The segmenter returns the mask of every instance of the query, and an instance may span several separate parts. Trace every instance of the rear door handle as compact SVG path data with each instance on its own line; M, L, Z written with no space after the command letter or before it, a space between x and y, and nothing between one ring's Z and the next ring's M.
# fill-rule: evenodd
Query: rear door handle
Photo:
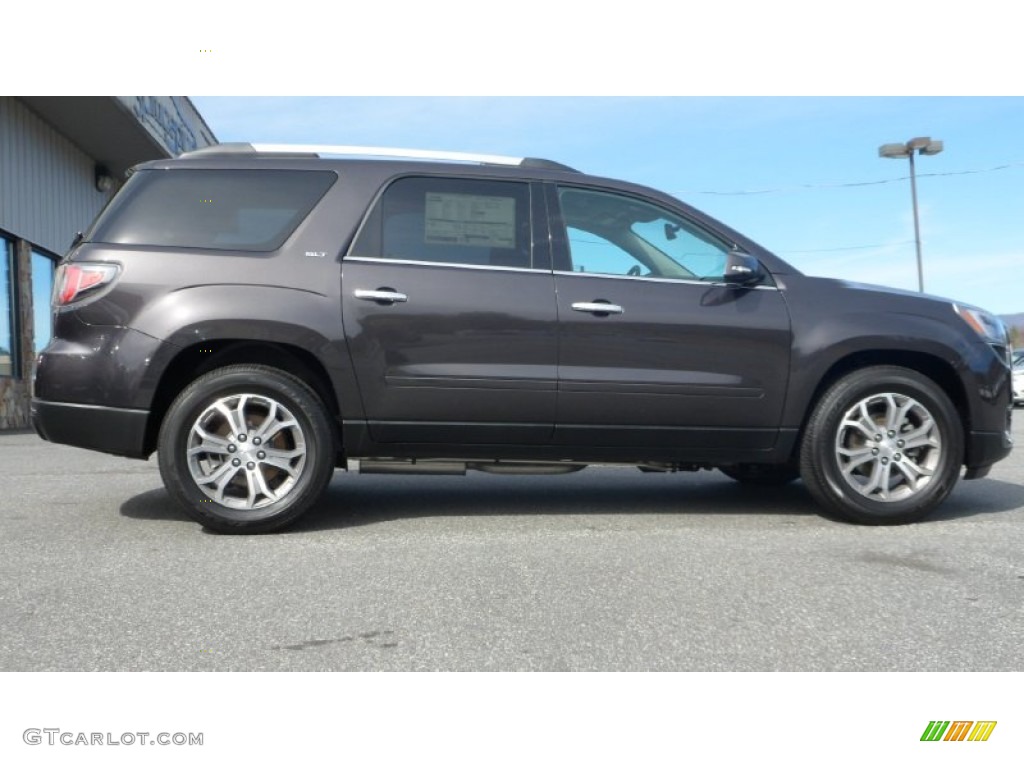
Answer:
M406 294L387 288L383 288L376 290L356 289L353 294L357 299L390 304L391 303L398 303L407 302L408 298Z
M571 308L575 311L604 315L615 314L623 314L623 307L602 300L598 300L593 302L578 302L572 303Z

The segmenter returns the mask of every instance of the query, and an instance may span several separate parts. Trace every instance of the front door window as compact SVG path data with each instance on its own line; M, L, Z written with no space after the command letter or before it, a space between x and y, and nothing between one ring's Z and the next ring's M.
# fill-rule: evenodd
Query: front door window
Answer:
M573 271L593 274L709 281L719 281L724 273L729 247L723 242L673 213L646 202L629 197L586 189L564 187L559 189L559 201L566 228Z

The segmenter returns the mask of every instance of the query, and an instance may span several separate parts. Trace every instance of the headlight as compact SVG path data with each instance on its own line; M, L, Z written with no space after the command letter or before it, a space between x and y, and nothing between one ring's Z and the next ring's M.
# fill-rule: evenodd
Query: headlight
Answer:
M954 310L979 336L987 342L1004 345L1008 343L1007 331L1001 320L995 316L981 309L965 307L953 303Z

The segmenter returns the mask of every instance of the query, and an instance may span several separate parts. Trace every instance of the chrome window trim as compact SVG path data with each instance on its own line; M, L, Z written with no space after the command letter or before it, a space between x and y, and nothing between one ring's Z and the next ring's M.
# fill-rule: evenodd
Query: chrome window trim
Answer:
M633 281L697 285L708 287L719 286L728 286L725 282L718 282L684 279L686 278L669 278L591 273L554 270L556 276L597 278L610 279L620 279ZM741 286L729 286L730 287L743 288L749 290L768 290L777 291L781 289L777 286L759 285L745 287Z
M510 272L541 274L551 274L551 270L545 269L509 267L492 265L480 265L464 264L456 262L441 262L401 259L393 259L377 257L355 256L347 256L342 259L343 264L347 262L375 263L454 268L487 271Z
M624 279L632 281L696 285L708 287L727 285L725 283L675 278L664 278L593 273L583 273L567 271L485 265L473 265L454 262L440 262L360 256L345 256L343 262L394 264L451 268L484 271L542 274L553 274L557 276L598 278L607 279ZM746 288L750 290L765 290L780 291L779 286L757 285Z

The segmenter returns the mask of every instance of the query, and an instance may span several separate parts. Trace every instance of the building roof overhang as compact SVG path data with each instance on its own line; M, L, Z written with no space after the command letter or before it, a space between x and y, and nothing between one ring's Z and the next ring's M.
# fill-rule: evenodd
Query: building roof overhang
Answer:
M26 105L109 172L116 179L123 179L127 169L140 162L171 157L176 154L140 121L129 105L129 100L116 97L19 97ZM203 122L200 132L212 134ZM137 100L143 102L146 96Z

